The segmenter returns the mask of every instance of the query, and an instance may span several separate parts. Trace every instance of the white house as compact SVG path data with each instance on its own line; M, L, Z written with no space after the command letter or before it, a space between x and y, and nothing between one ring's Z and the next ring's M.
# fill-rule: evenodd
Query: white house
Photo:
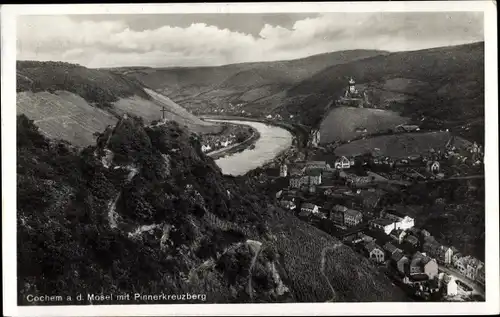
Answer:
M395 222L395 229L407 230L413 227L414 227L414 219L397 211L397 210L389 208L387 208L381 211L381 217L391 220Z
M351 167L351 163L349 159L347 157L343 156L342 156L335 161L334 166L337 169L347 169Z
M449 296L454 296L458 294L458 287L455 278L452 276L448 282L446 288L448 297Z
M207 152L211 150L212 149L210 145L207 145L203 144L201 148L202 150L202 152Z
M397 222L396 221L395 227L396 229L407 230L413 227L414 227L414 219L408 216L405 216L403 219Z
M389 235L395 228L395 222L388 219L380 218L373 220L370 223L370 227L373 228L381 230L386 234Z
M427 170L432 173L439 173L440 169L440 163L437 161L428 161L427 164Z
M268 119L272 119L272 115L270 114L265 117Z

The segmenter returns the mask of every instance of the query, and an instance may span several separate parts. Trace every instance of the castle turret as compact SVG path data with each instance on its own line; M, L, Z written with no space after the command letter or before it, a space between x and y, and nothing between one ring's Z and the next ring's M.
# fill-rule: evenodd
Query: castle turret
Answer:
M349 81L348 89L349 93L354 94L356 91L355 82L353 78L351 77Z

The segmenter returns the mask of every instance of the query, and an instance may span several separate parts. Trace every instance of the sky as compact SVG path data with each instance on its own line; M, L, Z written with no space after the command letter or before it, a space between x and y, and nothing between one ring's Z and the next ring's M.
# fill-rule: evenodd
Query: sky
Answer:
M221 13L199 14L127 14L21 16L17 17L17 60L49 60L76 63L89 67L149 66L154 67L193 66L213 66L244 62L283 60L294 59L327 52L357 49L376 49L388 51L406 51L483 41L483 14L479 12L392 12L364 13L353 12L349 13L273 13L229 14Z

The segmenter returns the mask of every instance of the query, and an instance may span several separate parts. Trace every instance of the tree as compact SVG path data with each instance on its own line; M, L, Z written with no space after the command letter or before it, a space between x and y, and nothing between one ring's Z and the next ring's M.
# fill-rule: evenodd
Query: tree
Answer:
M243 133L245 132L240 131L238 133L237 131L236 138L236 142L240 143L246 140L247 138L247 134Z

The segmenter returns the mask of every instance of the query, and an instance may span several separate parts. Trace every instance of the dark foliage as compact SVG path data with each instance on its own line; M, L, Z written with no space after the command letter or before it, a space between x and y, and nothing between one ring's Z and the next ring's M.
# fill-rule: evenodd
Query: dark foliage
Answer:
M149 293L178 292L197 285L187 285L178 274L187 274L192 265L200 265L203 260L217 257L232 244L246 240L244 230L250 232L259 221L264 221L266 206L259 198L243 199L246 183L233 179L225 180L213 160L200 154L189 142L192 135L174 123L157 128L144 129L141 121L131 117L121 120L116 126L100 135L99 147L89 147L79 152L63 142L49 140L42 136L32 121L21 115L17 119L18 167L18 249L19 303L26 304L25 295L29 293L57 294L134 292L143 289ZM224 259L222 273L214 275L204 283L216 285L239 283L234 277L235 272L242 272L248 265L238 251L229 259ZM105 168L99 160L105 147L115 153L110 168ZM211 295L213 301L231 296L227 285L224 290L214 291ZM110 211L114 201L117 215L117 227L113 228ZM157 225L141 232L142 225ZM219 218L206 218L207 211ZM230 200L226 191L232 192ZM136 168L136 175L129 173ZM194 246L199 238L199 247ZM202 288L197 292L206 293Z

